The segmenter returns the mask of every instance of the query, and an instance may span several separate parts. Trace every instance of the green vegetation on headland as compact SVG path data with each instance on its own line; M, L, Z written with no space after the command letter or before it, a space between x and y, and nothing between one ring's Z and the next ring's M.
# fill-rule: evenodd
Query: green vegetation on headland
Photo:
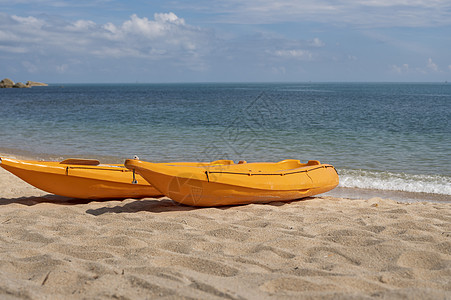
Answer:
M25 84L20 82L14 83L11 79L7 78L6 78L1 81L0 82L0 88L30 88L34 86L48 86L48 84L37 82L31 81L27 81L27 83Z

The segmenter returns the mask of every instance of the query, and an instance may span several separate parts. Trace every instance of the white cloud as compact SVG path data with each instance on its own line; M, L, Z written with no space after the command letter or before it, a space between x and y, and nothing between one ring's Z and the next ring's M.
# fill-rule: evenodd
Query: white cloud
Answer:
M139 35L150 39L158 37L164 34L164 25L157 22L150 21L146 18L140 18L135 14L131 16L131 19L123 23L120 29L120 34L128 34Z
M179 6L191 9L196 9L206 14L221 14L215 21L226 23L253 24L265 24L289 22L310 21L322 23L347 24L368 27L381 27L402 26L413 27L451 25L451 2L442 0L392 0L338 0L334 1L326 0L300 0L296 1L288 0L254 0L242 1L238 0L210 1L204 0L189 4L179 1Z
M95 30L96 25L97 26L95 22L87 20L78 20L68 25L66 28L68 31L72 31L85 32L91 30Z
M182 18L178 18L174 13L170 12L171 13L156 13L154 16L156 22L165 23L171 23L179 25L185 25L185 20Z
M310 61L313 60L313 55L310 51L306 50L298 49L291 49L289 50L275 50L273 54L278 57L291 59L290 58L306 61Z
M318 38L314 38L313 40L309 41L309 45L313 47L324 47L325 45L325 43Z
M297 62L312 61L318 58L318 50L326 44L318 37L308 40L296 40L263 34L244 39L240 37L223 39L217 37L213 31L188 24L184 19L171 12L154 14L151 18L134 14L121 22L107 22L101 23L86 19L65 21L60 18L43 17L25 17L0 13L0 59L2 54L9 59L3 62L27 60L34 62L39 71L65 75L97 72L101 74L112 68L142 69L149 73L158 73L157 68L177 70L181 73L188 71L207 71L212 67L237 68L243 65L264 66L270 73L272 65L267 60ZM287 71L280 69L279 75ZM229 63L223 65L227 59Z
M436 72L438 71L438 66L433 62L431 58L428 59L427 67L428 69L433 71Z
M39 29L40 28L45 24L45 22L36 18L31 16L27 17L22 17L14 15L10 17L12 18L10 19L17 21L17 23L23 26L26 26Z
M398 74L421 74L425 75L427 74L439 72L439 68L437 64L433 62L432 58L428 58L426 66L424 66L410 67L409 64L395 65L390 66L391 71ZM451 65L449 67L451 70Z
M24 47L16 46L4 46L0 45L0 52L14 53L19 54L27 53L28 51L29 50ZM1 37L0 39L1 41Z
M246 1L236 0L200 0L194 1L174 0L167 4L180 10L194 10L202 13L206 16L210 17L209 22L249 24L265 24L289 22L310 21L321 23L345 24L369 27L379 27L402 26L414 27L451 25L451 2L447 0L319 0L312 1L308 0L250 0ZM123 10L125 6L130 7L134 5L140 5L132 2L126 4L116 0L93 0L89 1L51 0L0 0L0 4L7 6L20 4L25 7L33 6L35 10L40 7L44 12L46 8L59 8L67 10L84 8L103 9ZM163 18L172 17L164 14ZM155 18L157 22L162 21ZM146 5L142 5L144 10Z
M451 72L451 65L448 65L448 68Z
M115 25L110 22L103 24L98 24L90 20L77 20L73 22L66 22L64 26L50 19L41 19L34 17L22 17L0 13L0 41L3 45L0 51L5 51L19 53L34 53L38 52L75 54L94 55L102 57L134 57L154 59L162 56L175 59L179 61L185 57L201 57L208 48L208 31L186 24L185 20L171 12L155 14L153 20L133 14L130 18L119 25Z
M404 74L409 72L410 71L409 66L408 64L403 64L399 66L397 65L393 65L391 66L391 70L395 73L400 74Z

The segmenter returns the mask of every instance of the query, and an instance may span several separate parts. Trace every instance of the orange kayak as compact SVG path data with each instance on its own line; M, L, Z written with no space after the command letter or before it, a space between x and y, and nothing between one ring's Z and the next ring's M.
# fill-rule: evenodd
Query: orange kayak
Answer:
M276 201L288 201L315 195L329 191L336 187L339 182L338 174L333 166L328 164L322 164L318 161L314 160L302 163L298 160L286 160L274 163L265 162L259 163L246 163L214 165L198 165L156 164L133 159L125 160L125 167L136 171L163 194L180 203L195 206L216 206L271 202Z
M66 197L86 199L115 199L136 198L153 197L162 196L161 192L158 191L139 175L135 175L135 180L132 172L122 165L102 164L97 160L85 159L69 159L59 162L41 161L21 160L6 158L0 158L0 166L35 187L50 193Z

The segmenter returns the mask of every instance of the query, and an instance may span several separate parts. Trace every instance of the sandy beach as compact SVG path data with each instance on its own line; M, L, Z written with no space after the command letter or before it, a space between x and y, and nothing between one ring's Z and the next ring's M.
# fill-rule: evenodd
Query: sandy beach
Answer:
M196 208L178 205L167 198L100 202L75 200L51 195L34 188L0 167L0 298L5 299L146 299L156 298L175 299L363 299L367 298L414 299L451 299L451 203L400 203L386 199L354 200L329 197L314 197L292 202L217 208Z

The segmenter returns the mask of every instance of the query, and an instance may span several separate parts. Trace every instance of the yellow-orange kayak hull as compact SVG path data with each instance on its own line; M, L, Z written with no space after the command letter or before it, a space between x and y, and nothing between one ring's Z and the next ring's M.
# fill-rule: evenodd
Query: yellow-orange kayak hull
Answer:
M322 164L317 161L310 161L304 164L297 160L286 160L275 163L250 163L219 165L182 166L173 164L157 164L136 160L126 160L124 165L128 168L136 171L162 193L177 202L188 205L197 206L217 206L272 202L273 201L289 201L319 194L331 190L337 186L339 181L338 174L332 165Z
M139 175L135 175L135 184L134 182L133 172L121 165L104 165L95 160L70 159L60 162L21 160L6 158L0 158L0 166L37 188L50 193L67 197L85 199L114 199L137 198L153 197L162 196L162 194Z

